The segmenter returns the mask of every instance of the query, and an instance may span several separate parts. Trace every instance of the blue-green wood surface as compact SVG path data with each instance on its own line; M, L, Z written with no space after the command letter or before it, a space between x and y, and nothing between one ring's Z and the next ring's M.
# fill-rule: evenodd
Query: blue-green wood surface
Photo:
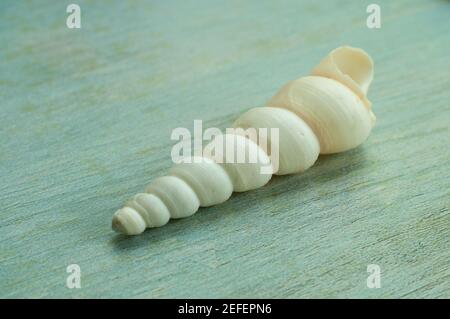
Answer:
M0 1L0 297L63 297L76 298L99 297L283 297L360 297L367 298L450 297L449 129L450 117L450 2L441 0L376 1L381 7L382 29L367 29L366 22L368 1L84 1L77 1L82 11L82 29L67 29L65 1ZM376 63L375 78L369 95L379 122L364 145L354 150L333 156L321 156L315 166L303 174L274 178L268 185L255 191L233 195L226 203L199 211L196 215L132 238L117 235L109 228L112 214L127 198L142 190L153 178L163 175L170 166L171 132L176 126L192 128L194 119L204 119L204 126L226 128L242 111L264 104L286 81L305 75L329 50L344 44L362 47L372 55ZM66 267L73 263L81 265L81 289L66 288ZM381 266L381 289L369 289L366 285L368 263Z

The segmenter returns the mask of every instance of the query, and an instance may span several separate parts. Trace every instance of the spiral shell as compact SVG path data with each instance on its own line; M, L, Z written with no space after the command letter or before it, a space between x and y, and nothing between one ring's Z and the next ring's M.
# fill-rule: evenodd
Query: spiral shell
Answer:
M181 163L174 166L169 172L169 174L178 177L187 183L193 190L198 197L201 206L204 207L215 205L226 201L231 195L233 191L233 186L232 181L226 171L218 164L209 158L201 157L200 158L194 157L191 163Z
M265 165L270 165L270 159L261 147L251 140L240 135L226 134L217 137L205 147L205 155L217 162L223 167L229 176L232 182L234 192L243 192L261 187L267 183L271 178L271 174L261 174L261 168ZM255 161L248 161L251 154L255 155ZM239 161L238 156L243 156L244 161Z
M358 146L367 139L375 122L372 106L367 97L367 93L373 78L373 61L367 53L360 49L345 46L331 51L313 70L310 75L290 82L281 88L265 106L251 109L243 114L234 122L233 127L244 130L250 128L261 129L274 128L279 130L279 140L273 139L270 135L255 141L244 134L237 132L218 136L204 148L203 157L195 157L186 162L177 164L169 171L169 175L157 178L145 189L145 193L137 194L113 215L112 229L124 234L131 235L140 234L147 228L164 226L171 218L182 218L190 216L196 212L200 206L204 207L219 204L227 200L233 192L242 192L261 187L270 180L272 173L282 175L302 172L312 166L320 154L326 154L342 152ZM272 153L274 149L279 151L278 165L274 165ZM236 156L246 158L244 162L236 161ZM256 157L252 160L247 160L251 153ZM262 170L268 166L271 168L268 173Z
M279 156L279 168L276 174L281 175L302 172L312 166L317 159L319 152L319 144L317 139L310 127L299 117L288 110L280 108L266 107L260 107L251 109L239 117L234 123L233 127L250 128L280 128L278 144ZM259 141L263 144L267 144L269 149L273 148L272 142L268 134L268 141Z
M308 76L293 81L284 86L268 103L270 106L288 109L296 114L305 121L312 130L318 139L320 144L320 153L325 154L336 153L345 151L360 145L368 136L372 127L372 119L369 112L365 107L363 101L348 88L339 82L328 78L316 76Z

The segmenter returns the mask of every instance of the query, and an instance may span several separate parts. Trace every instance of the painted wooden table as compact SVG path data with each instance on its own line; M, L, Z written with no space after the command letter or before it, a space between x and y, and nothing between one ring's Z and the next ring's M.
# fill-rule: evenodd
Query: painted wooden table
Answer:
M382 28L369 30L366 25L368 3L357 1L132 1L101 2L80 0L82 29L67 29L65 1L10 1L0 1L0 115L2 122L0 130L0 297L102 297L287 297L365 297L450 297L449 125L450 121L450 1L434 0L376 1L381 6ZM330 49L345 44L362 47L372 55L376 64L375 80L369 95L379 122L364 146L340 155L321 156L315 166L303 174L275 178L265 187L252 192L236 194L222 205L200 210L196 215L133 238L116 235L110 228L111 216L122 203L171 166L170 151L175 142L169 139L174 127L192 128L194 119L204 119L204 126L226 128L241 112L264 103L287 81L306 74ZM66 288L67 265L78 264L81 269L81 289ZM377 264L381 270L381 288L367 288L368 264Z

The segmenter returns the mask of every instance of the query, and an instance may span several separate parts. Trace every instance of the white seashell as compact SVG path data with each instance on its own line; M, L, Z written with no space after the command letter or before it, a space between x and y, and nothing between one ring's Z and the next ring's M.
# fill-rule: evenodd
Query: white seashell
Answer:
M204 207L218 204L227 200L231 195L233 191L233 186L230 178L224 169L218 164L208 158L194 157L190 159L192 163L181 163L174 166L169 172L170 175L176 176L185 181L194 191L198 197L200 202L200 206Z
M243 192L261 187L269 181L272 174L261 174L261 167L270 166L270 160L267 154L254 142L242 136L233 134L225 134L216 137L213 141L206 146L204 151L204 155L212 159L223 167L231 179L233 186L234 192ZM242 156L242 162L238 157ZM249 158L254 155L253 159Z
M170 213L171 218L184 218L193 215L198 209L200 205L199 199L193 189L184 181L178 177L174 176L164 176L154 180L145 190L146 193L153 194L160 198L168 209Z
M279 167L276 174L280 175L301 172L313 165L319 153L324 154L342 152L360 145L368 136L375 122L375 117L371 110L371 104L366 95L373 78L373 62L369 55L359 48L341 47L330 52L312 71L311 75L289 82L268 102L267 107L253 108L242 115L234 122L234 127L244 129L278 128L280 139L276 145L270 134L264 139L252 141L242 131L218 136L204 148L203 158L194 157L192 163L183 163L175 165L166 176L155 179L146 189L146 193L136 195L114 214L112 225L113 229L123 234L134 235L141 233L147 228L164 226L171 218L181 218L190 216L196 212L200 206L208 206L218 204L228 199L233 191L240 192L264 186L270 179L272 174L263 174L263 169L270 168L270 173L275 169L275 163L271 163L269 156L275 145L279 151Z
M316 76L308 76L290 82L281 89L268 103L269 106L285 108L290 110L295 113L305 121L311 128L319 140L321 154L327 154L345 151L360 145L368 136L372 127L372 121L369 110L365 107L361 99L347 87L339 82L328 78Z
M126 204L126 206L132 208L139 213L146 223L147 227L159 227L165 225L169 221L170 217L170 213L168 209L161 199L153 194L141 193L136 195L130 200Z
M269 107L260 107L249 110L238 118L233 125L234 127L249 128L279 128L279 145L277 146L279 151L279 170L274 174L282 175L302 172L312 166L317 159L319 154L319 144L317 139L310 127L299 117L293 113L285 109ZM269 150L272 149L272 142L269 134L267 134L267 143L263 140L259 140L260 144L267 145Z
M332 51L315 67L311 73L313 75L331 78L343 84L349 88L362 99L367 108L371 109L371 104L366 95L373 78L373 61L366 52L358 48L354 48L347 46L343 46Z
M136 235L142 233L145 229L147 227L144 219L140 215L137 211L132 208L125 206L117 211L114 215L112 221L112 228L116 231L124 234L131 235Z

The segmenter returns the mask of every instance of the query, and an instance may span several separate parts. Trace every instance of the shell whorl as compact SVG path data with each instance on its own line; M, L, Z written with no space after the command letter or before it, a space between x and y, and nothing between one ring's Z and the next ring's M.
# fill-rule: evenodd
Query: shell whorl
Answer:
M312 166L320 154L326 154L342 152L358 146L366 139L375 123L375 119L367 93L373 77L373 62L369 55L361 49L349 47L340 47L330 52L313 70L310 75L290 82L281 88L265 106L251 109L240 116L232 125L236 128L279 128L279 138L277 146L268 136L266 141L253 141L247 137L237 134L228 134L217 136L204 150L215 149L215 153L192 158L192 162L177 164L169 171L169 175L157 178L141 193L136 195L114 214L112 224L113 229L123 234L132 235L140 234L147 228L164 226L171 218L184 218L192 215L201 207L219 204L227 200L233 192L242 192L261 187L269 181L272 174L261 174L261 168L265 165L270 165L270 150L275 146L279 151L278 169L274 170L274 174L281 175L302 172ZM225 159L227 151L223 147L232 145L236 154L246 154L253 153L258 155L256 162L230 163Z

